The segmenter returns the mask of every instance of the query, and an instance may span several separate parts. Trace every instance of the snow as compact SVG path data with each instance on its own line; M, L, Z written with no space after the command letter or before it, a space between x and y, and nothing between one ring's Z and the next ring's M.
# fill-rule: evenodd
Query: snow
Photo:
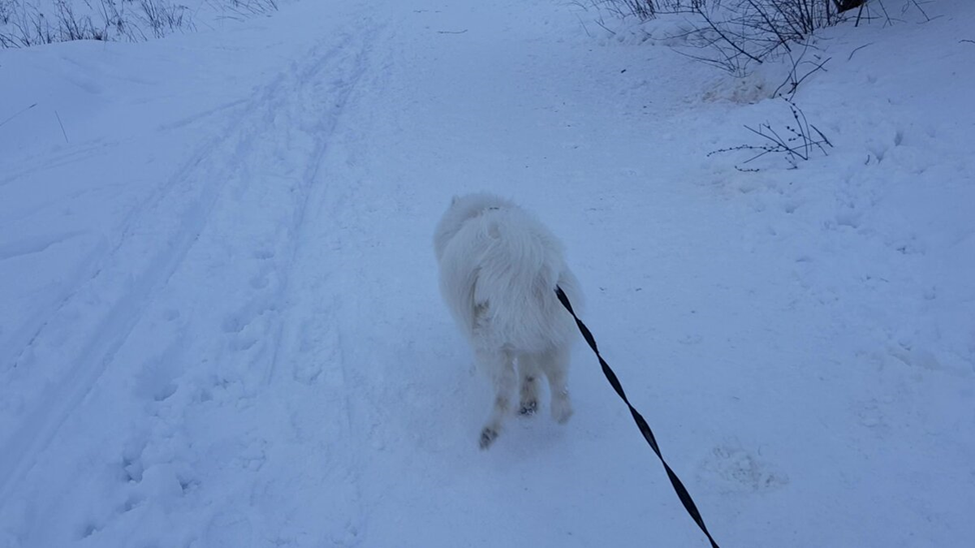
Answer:
M815 45L832 61L800 86L795 101L835 146L794 168L772 155L746 165L760 172L736 171L747 155L706 153L753 141L743 126L788 120L786 104L770 97L787 67L777 62L738 80L658 45L596 32L591 10L548 0L309 2L287 3L275 14L142 43L74 42L0 52L0 122L0 161L0 547L143 546L706 546L585 345L576 348L571 380L576 414L565 427L543 416L515 421L489 451L478 451L477 436L491 397L438 295L431 239L434 225L453 194L483 189L509 196L535 212L561 237L589 299L583 316L721 546L966 546L975 529L975 232L975 164L968 138L974 128L971 2L942 0L932 21L823 30Z

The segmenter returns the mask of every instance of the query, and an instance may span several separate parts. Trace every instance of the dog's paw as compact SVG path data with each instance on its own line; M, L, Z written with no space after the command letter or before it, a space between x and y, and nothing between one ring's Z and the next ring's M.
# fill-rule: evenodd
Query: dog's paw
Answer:
M484 450L489 448L498 436L498 431L493 428L489 427L485 427L482 431L480 437L479 443L480 449Z
M538 405L538 401L534 399L521 402L519 411L519 415L526 417L534 416L537 411Z
M553 399L551 407L552 416L555 421L560 424L565 424L570 419L574 412L570 400L566 397L561 397Z

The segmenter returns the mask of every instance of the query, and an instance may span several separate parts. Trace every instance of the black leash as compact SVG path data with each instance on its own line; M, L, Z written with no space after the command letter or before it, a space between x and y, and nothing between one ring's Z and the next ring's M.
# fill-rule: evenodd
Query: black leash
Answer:
M557 286L555 291L561 303L574 318L581 333L598 358L604 374L616 392L628 407L635 422L646 440L663 465L674 489L686 510L709 540L712 548L719 548L706 527L702 517L690 495L678 477L665 461L663 457L650 427L644 418L630 403L617 376L600 354L595 340L591 332L575 313L567 297L561 288Z

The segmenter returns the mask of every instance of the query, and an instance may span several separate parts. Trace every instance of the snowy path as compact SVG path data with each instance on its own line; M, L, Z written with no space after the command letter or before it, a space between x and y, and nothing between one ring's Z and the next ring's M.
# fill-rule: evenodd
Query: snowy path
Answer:
M901 140L935 146L910 125L910 113L890 117L896 137L839 153L824 171L743 174L704 155L753 111L707 98L714 74L664 48L599 43L582 32L575 9L545 0L391 2L382 6L305 1L236 29L131 46L76 44L13 54L6 62L43 83L16 88L11 97L42 103L8 128L23 132L36 112L77 88L77 109L60 106L77 141L52 144L40 130L19 139L0 133L9 157L0 156L0 270L5 276L0 354L0 548L66 546L364 546L705 546L590 356L579 347L571 380L578 414L563 428L543 416L515 422L491 451L477 451L476 436L490 397L439 300L430 240L432 227L452 194L484 189L517 197L561 235L589 297L588 322L723 546L953 546L975 533L966 517L975 505L972 342L966 340L975 296L964 282L973 231L910 233L904 226L936 226L961 210L949 206L912 224L897 215L898 191L864 190L835 181L870 181L916 165ZM962 146L914 175L935 180L975 170ZM962 184L946 190L945 204L964 204L972 190ZM875 172L861 166L864 149L888 160ZM830 131L859 133L839 119Z
M99 260L98 270L56 305L19 356L19 369L50 359L45 351L67 356L57 380L40 387L35 395L25 391L21 425L8 436L0 465L0 495L10 501L10 491L58 462L65 446L98 451L115 450L116 470L97 470L124 480L99 509L80 523L63 523L72 536L87 538L103 528L126 527L124 516L132 511L140 533L126 542L151 541L160 531L144 530L144 515L162 511L168 518L155 524L176 534L175 542L196 531L181 531L167 500L154 498L176 488L186 493L205 479L224 486L217 497L236 495L224 477L208 475L208 469L228 466L222 459L245 458L245 467L259 466L268 436L250 435L251 422L234 419L246 426L232 433L220 424L270 385L276 364L293 264L305 237L305 214L328 180L319 167L345 103L367 67L367 57L376 33L373 24L365 23L323 39L229 112L211 138L204 140L186 162L131 214L118 242ZM229 450L191 450L194 441L174 432L191 426L225 432ZM31 517L31 508L14 509L26 526L39 528L31 542L42 545L63 543L66 530L50 529L46 519ZM34 487L49 497L73 484L74 471L61 467ZM73 485L78 497L91 498L98 479L87 477L95 483ZM308 416L339 416L347 411L339 405L334 409L313 408ZM78 501L69 496L45 514L61 515ZM188 372L194 390L180 393L176 379ZM345 388L336 385L334 399L319 390L316 399L342 401ZM206 538L213 542L225 534L219 526L210 526ZM335 441L349 437L345 424L329 438ZM159 437L178 445L167 448L155 447ZM287 398L267 397L272 409ZM112 419L122 418L118 428L105 428ZM72 330L81 316L88 328ZM152 454L174 452L155 463ZM136 397L119 400L117 390ZM227 511L206 518L219 522ZM237 457L237 449L254 456ZM87 438L79 448L77 436Z

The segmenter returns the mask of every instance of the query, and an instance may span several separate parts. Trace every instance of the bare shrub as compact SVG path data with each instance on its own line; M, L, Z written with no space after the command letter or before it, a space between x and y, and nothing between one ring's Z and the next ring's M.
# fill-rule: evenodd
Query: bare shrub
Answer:
M656 6L652 0L618 0L622 7L627 10L633 15L643 20L650 19L656 15Z
M606 10L624 18L633 16L644 20L667 14L684 14L684 30L669 37L684 44L677 48L679 52L739 76L747 72L750 65L763 63L769 56L791 50L793 44L807 43L810 36L820 29L835 25L849 18L857 21L879 19L886 24L893 24L897 19L885 5L885 1L900 5L902 14L913 11L921 14L925 20L931 20L924 8L925 0L590 0L593 6Z
M160 38L175 32L193 30L195 26L191 17L191 10L176 0L60 0L0 0L0 48L26 47L55 42L78 40L144 40L151 37ZM206 0L211 9L231 14L233 18L241 19L278 10L277 0Z
M97 6L93 6L97 11L103 27L108 35L110 40L117 40L126 39L130 40L145 39L146 35L138 25L131 22L129 12L125 6L131 5L131 0L101 0Z
M835 0L726 0L708 7L697 8L685 34L687 44L701 53L683 53L736 75L744 75L749 65L762 63L771 55L782 50L790 51L793 44L805 42L816 30L836 24L842 19Z
M141 11L138 16L157 39L186 27L191 28L192 24L186 15L188 8L182 5L168 3L164 0L139 0L139 7Z
M745 144L713 151L708 156L722 153L745 151L753 154L741 164L746 164L769 154L782 155L792 169L797 168L800 161L808 161L816 150L827 154L825 146L832 147L832 143L819 129L809 123L803 111L788 97L782 98L789 107L793 122L774 127L770 122L760 123L757 128L743 126L752 134L761 138L757 144ZM758 168L745 168L737 165L734 167L740 171L758 171Z
M703 8L710 2L716 3L721 0L593 0L592 3L596 5L602 4L623 16L634 16L642 20L649 20L658 15L666 14L689 13Z
M25 4L15 0L11 3L8 21L6 27L10 30L0 31L0 45L7 47L26 47L54 42L58 35L55 27L51 25L50 20L32 4Z
M15 4L13 0L8 1L0 0L0 24L5 25L9 23Z
M856 14L856 21L857 27L863 21L868 21L878 20L882 21L884 25L892 25L898 22L904 22L902 18L907 16L914 11L921 16L925 22L930 21L931 19L922 4L928 4L932 0L903 0L899 14L892 9L888 10L884 0L864 0L855 7L859 7Z
M812 48L807 40L799 47L789 49L786 53L790 62L790 69L786 78L773 92L772 97L783 97L789 100L793 99L800 85L808 78L817 72L826 70L825 65L833 58L829 57L824 59L820 54L812 54L813 59L807 60L806 56Z
M88 40L107 40L107 34L105 30L94 26L90 17L86 15L77 15L69 1L64 0L55 0L55 7L57 18L59 36L57 41Z
M242 16L248 16L262 14L277 10L278 8L276 0L227 0L222 9L229 12L235 13Z
M660 14L671 14L692 12L705 8L710 4L717 4L721 0L655 0L656 12Z

